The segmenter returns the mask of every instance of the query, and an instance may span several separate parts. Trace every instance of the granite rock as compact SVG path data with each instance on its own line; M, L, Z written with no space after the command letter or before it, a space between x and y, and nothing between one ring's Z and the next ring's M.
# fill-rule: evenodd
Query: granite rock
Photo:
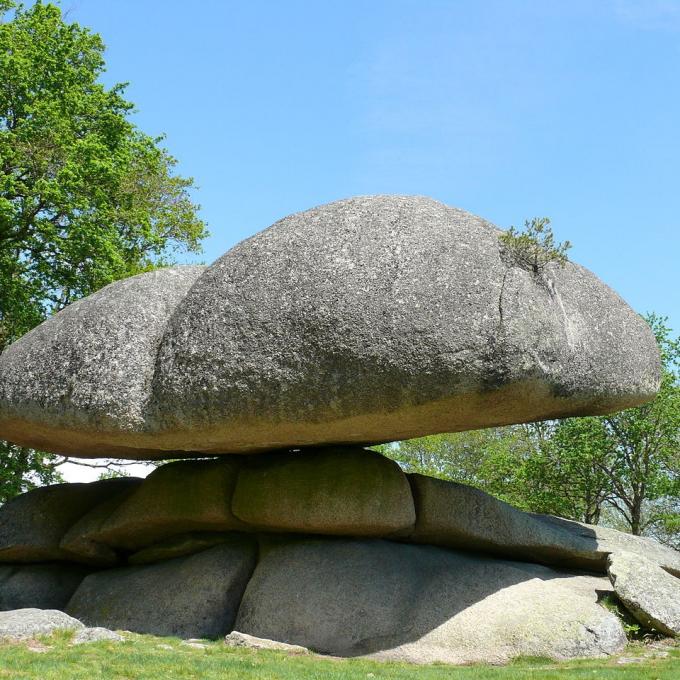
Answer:
M236 483L239 463L232 457L219 460L201 461L178 461L163 465L152 472L143 482L103 523L98 529L90 534L91 540L113 547L136 550L177 534L198 531L227 531L240 529L245 526L235 517L230 508L232 492Z
M387 536L411 529L415 521L413 500L406 476L395 462L375 452L355 447L339 447L320 450L311 449L301 453L288 453L260 456L258 462L241 468L232 501L232 512L241 520L251 526L268 531L290 532L314 534Z
M0 565L0 611L31 608L44 609L63 609L89 570L83 566L60 563Z
M576 264L548 264L540 274L528 271L502 247L499 230L483 219L428 198L412 196L371 196L343 200L290 216L234 247L209 268L172 268L119 282L65 309L7 349L0 359L0 438L81 456L177 457L179 453L238 453L330 444L363 444L557 417L605 413L649 401L659 388L660 364L656 342L645 321L594 275Z
M217 638L231 632L243 591L255 565L256 557L256 543L246 538L241 538L186 557L180 557L149 565L122 567L96 572L85 578L67 605L66 611L89 625L164 636Z
M615 593L631 614L643 625L670 636L680 635L680 579L670 574L654 562L641 555L623 551L617 551L608 556L608 573Z
M607 655L622 650L627 640L618 618L598 604L599 593L610 591L608 579L553 570L539 565L476 556L429 546L407 545L373 539L302 539L273 543L263 553L245 592L235 625L236 630L254 636L303 646L316 652L340 656L365 656L420 663L505 662L519 655L543 656L559 659Z
M29 639L36 636L49 634L58 630L77 630L83 628L83 624L79 621L58 610L46 610L34 608L25 608L15 610L0 612L0 639L9 639L16 640Z
M40 487L15 497L0 507L0 562L41 562L58 560L63 561L79 560L77 555L61 547L61 541L71 526L98 504L116 495L130 484L128 478L120 478L87 483L67 483Z
M149 452L144 450L149 441L135 437L145 429L145 411L155 367L156 353L169 316L205 268L200 266L180 266L157 270L112 283L87 298L74 302L4 350L0 358L0 437L23 445L73 456L92 457L103 455L121 458L144 458Z

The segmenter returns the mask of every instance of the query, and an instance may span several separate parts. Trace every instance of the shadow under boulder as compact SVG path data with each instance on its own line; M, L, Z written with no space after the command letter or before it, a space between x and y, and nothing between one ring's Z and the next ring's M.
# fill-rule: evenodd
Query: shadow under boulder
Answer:
M81 582L90 570L82 566L59 563L50 564L18 565L0 565L0 611L29 608L44 609L63 609Z

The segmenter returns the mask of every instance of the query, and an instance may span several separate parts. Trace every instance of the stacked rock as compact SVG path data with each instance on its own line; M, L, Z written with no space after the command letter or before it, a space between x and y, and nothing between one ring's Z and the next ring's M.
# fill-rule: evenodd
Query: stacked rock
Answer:
M43 487L11 500L0 511L0 610L27 607L61 609L91 625L186 637L218 637L234 630L335 655L369 655L418 661L503 661L522 653L563 658L611 653L626 643L620 621L597 602L612 586L604 574L637 553L669 577L664 588L679 588L680 556L650 540L517 510L471 487L417 475L405 475L398 465L365 446L422 435L575 415L605 413L648 401L658 389L660 369L655 340L643 320L592 274L575 264L549 264L541 273L525 270L502 246L497 229L484 220L426 198L379 196L342 201L288 217L232 249L210 267L171 267L117 282L70 306L7 348L0 358L0 438L71 456L140 459L193 458L164 464L143 480L130 478Z

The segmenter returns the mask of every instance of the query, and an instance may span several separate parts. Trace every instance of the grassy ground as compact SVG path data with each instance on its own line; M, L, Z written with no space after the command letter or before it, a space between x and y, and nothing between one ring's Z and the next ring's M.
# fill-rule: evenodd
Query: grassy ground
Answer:
M680 676L680 646L632 644L622 655L602 660L581 661L558 664L542 659L521 659L508 666L496 667L481 665L457 667L439 665L419 666L358 660L333 660L311 655L289 655L279 652L232 649L219 642L205 643L204 648L192 647L173 639L127 634L123 643L102 642L71 646L69 634L61 634L21 643L0 643L0 679L71 680L150 680L198 679L203 680L411 680L564 680L591 678L610 680L678 680Z

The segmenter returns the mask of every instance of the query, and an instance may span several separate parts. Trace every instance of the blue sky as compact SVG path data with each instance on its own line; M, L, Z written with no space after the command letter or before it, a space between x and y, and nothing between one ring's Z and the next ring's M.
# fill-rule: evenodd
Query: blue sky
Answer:
M670 317L673 328L680 330L679 258L680 251L680 0L514 1L447 0L277 1L63 0L70 18L101 33L107 45L108 82L129 81L128 97L138 105L137 123L148 133L167 133L167 147L180 161L181 173L193 175L200 187L197 197L212 233L202 257L210 262L231 246L289 213L350 195L380 193L425 194L483 216L504 228L534 216L551 216L558 238L573 241L572 259L590 268L641 312L653 310Z

